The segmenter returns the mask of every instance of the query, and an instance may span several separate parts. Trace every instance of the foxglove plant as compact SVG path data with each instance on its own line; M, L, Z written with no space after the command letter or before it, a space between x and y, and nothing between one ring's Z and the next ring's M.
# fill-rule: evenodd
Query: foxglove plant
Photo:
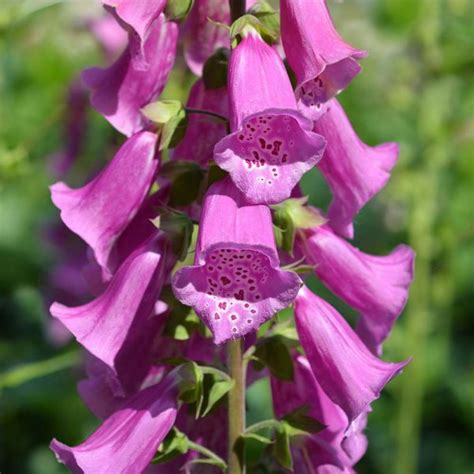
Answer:
M382 346L405 305L413 275L414 251L402 245L386 256L372 256L358 250L344 239L354 237L353 221L360 209L385 185L398 156L397 144L368 147L358 138L335 95L342 91L361 70L358 60L366 54L346 44L337 33L324 0L281 0L280 17L265 1L157 0L102 0L107 16L92 23L95 34L108 39L110 21L129 39L122 53L109 67L88 69L81 75L91 94L91 104L124 138L112 160L82 187L73 189L61 182L51 185L51 195L65 225L83 241L83 254L74 255L74 270L63 274L85 281L75 287L75 299L52 303L50 311L83 346L86 376L78 385L79 395L102 423L85 441L74 448L54 439L50 448L72 473L173 473L246 472L246 447L255 442L265 445L259 467L302 473L352 472L367 448L366 427L371 407L387 383L405 367L408 361L392 363L381 360ZM245 421L245 392L247 386L260 378L270 377L275 418L247 427ZM178 40L182 42L185 63L198 78L191 87L186 105L160 98L176 59ZM334 196L327 213L308 205L299 185L302 175L315 167L321 171ZM360 314L355 329L331 306L303 284L311 269L324 285ZM296 90L278 52L279 22L286 59L296 78ZM75 144L68 137L66 145L77 160Z

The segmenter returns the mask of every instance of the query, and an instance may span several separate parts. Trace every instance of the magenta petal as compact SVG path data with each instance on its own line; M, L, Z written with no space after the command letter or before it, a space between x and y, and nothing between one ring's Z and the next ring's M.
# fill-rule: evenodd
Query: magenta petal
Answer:
M88 26L100 45L107 59L112 60L116 58L118 54L127 46L128 36L126 32L117 22L113 16L107 14L104 16L92 19L88 22Z
M73 190L61 182L54 184L51 188L52 201L61 211L61 217L64 223L92 247L97 261L103 268L108 269L109 254L114 243L129 221L135 214L146 196L150 187L158 165L158 160L154 159L157 136L149 132L142 132L128 139L112 160L97 177L81 188Z
M335 29L328 9L325 0L281 0L280 4L282 41L288 61L297 78L296 94L299 108L312 119L316 119L320 111L320 104L325 102L345 88L361 70L357 60L366 56L367 52L356 49L344 42Z
M177 412L176 398L177 392L175 384L170 375L161 383L143 390L126 400L121 407L102 423L100 427L83 443L75 447L70 447L54 439L50 446L55 453L58 460L66 465L73 474L115 474L119 473L140 474L147 468L161 443L174 424Z
M261 205L249 205L242 193L235 188L230 179L226 179L211 186L205 198L200 226L194 266L184 267L177 271L173 280L173 289L176 296L182 303L193 307L213 333L214 341L218 344L254 331L277 312L288 306L294 299L302 282L297 274L280 270L278 255L276 249L270 212L268 207Z
M184 138L173 151L172 158L178 160L191 160L205 166L213 159L213 150L216 143L226 135L226 126L224 122L210 116L201 114L190 113L188 116L188 124ZM206 89L202 80L200 78L192 87L187 104L187 107L216 113L224 117L228 117L228 101L227 92L225 87L216 89Z
M324 151L325 141L321 136L304 129L298 119L297 114L292 111L270 109L248 117L243 121L241 129L224 138L215 146L214 157L217 164L223 169L229 172L234 183L246 196L249 201L256 204L264 203L269 204L277 203L289 198L293 189L297 185L303 174L311 169L321 158Z
M390 332L397 318L405 306L408 296L408 290L413 278L414 253L411 248L403 245L398 247L390 254L386 256L373 256L362 252L334 234L328 226L322 226L308 232L304 247L307 258L315 265L315 272L322 282L339 297L352 307L360 312L361 316L357 331L361 338L373 352L380 354L380 346Z
M327 181L333 194L333 198L328 213L329 222L332 228L341 235L348 238L353 238L353 219L364 205L377 193L384 187L390 177L390 172L399 157L399 146L395 143L385 143L375 147L366 146L359 138L353 129L342 107L337 100L334 99L328 103L327 110L320 119L315 122L314 131L322 135L327 141L327 147L323 158L318 164L319 169Z
M55 302L51 307L51 314L62 322L76 338L89 352L107 365L126 390L134 390L148 370L156 322L151 318L163 280L163 261L165 261L163 245L160 241L154 244L150 243L137 251L128 258L113 277L108 287L101 295L91 302L77 307L67 307Z
M351 422L367 409L370 404L380 396L380 392L387 383L405 367L409 361L398 363L387 363L377 358L370 352L344 319L333 307L304 287L300 291L295 301L295 317L298 334L302 345L316 377L318 381L330 399L344 410Z
M130 136L144 128L148 124L147 120L141 113L141 109L160 95L165 85L174 62L178 30L175 23L165 21L163 13L152 25L143 47L146 56L149 60L149 65L146 71L136 68L133 62L133 53L136 39L132 37L128 47L114 64L107 69L95 68L86 69L82 74L83 81L92 91L91 103L96 110L103 115L115 128L126 136Z

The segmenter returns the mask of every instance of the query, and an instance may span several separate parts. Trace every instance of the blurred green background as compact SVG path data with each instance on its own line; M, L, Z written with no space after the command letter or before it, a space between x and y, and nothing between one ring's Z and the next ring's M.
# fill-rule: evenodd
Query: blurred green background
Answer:
M417 250L416 275L408 306L385 347L386 360L399 360L413 355L413 363L385 391L368 420L369 451L357 469L363 473L472 473L474 469L473 352L474 320L469 312L474 296L473 273L474 260L473 223L474 187L474 2L470 0L328 0L339 30L346 39L370 53L362 73L340 97L359 135L369 144L395 140L401 143L401 157L388 186L363 211L356 221L356 244L365 251L381 255L404 241ZM48 187L54 180L49 171L49 157L60 147L67 86L83 67L104 62L96 43L83 26L85 18L98 12L96 1L50 2L38 0L0 0L0 473L5 474L56 474L64 471L47 447L53 435L70 444L79 443L97 423L76 395L75 385L81 374L76 344L57 347L47 337L47 311L42 293L56 256L44 238L45 227L59 218L50 201ZM87 172L104 163L115 135L110 126L92 110L86 145L80 160L68 179L69 184L81 184ZM269 414L268 386L262 381L251 389L248 400L250 422ZM316 170L305 176L303 186L314 204L324 208L331 197ZM182 97L190 78L177 73L166 95ZM314 280L311 287L331 298Z

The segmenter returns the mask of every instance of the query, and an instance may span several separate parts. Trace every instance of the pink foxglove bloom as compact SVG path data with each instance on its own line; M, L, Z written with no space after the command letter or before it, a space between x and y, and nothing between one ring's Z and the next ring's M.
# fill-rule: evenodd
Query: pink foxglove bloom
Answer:
M160 95L165 85L174 62L176 49L177 35L177 25L172 22L166 22L163 14L152 24L143 48L149 63L147 70L137 69L132 59L135 39L131 36L129 45L116 62L108 68L104 69L94 67L83 71L82 76L85 83L92 91L91 102L94 108L106 118L117 130L125 135L130 136L144 128L148 123L147 119L141 114L141 109Z
M325 0L281 0L280 4L281 22L281 35L284 48L288 61L296 76L297 80L296 94L300 110L313 120L317 119L321 111L321 104L327 101L346 87L359 72L361 68L357 61L368 54L364 51L356 49L344 42L335 29Z
M99 18L95 18L89 21L87 25L89 29L93 34L101 47L105 57L110 62L115 60L119 53L121 53L126 46L128 41L128 36L125 30L121 27L113 16L107 14Z
M195 256L194 266L181 268L175 275L173 282L173 289L176 296L182 303L193 307L213 333L215 342L219 344L233 338L240 337L257 329L274 314L289 305L294 299L301 285L301 281L296 273L283 271L279 267L279 260L274 239L271 217L269 208L263 205L249 205L244 195L227 178L211 186L206 196L203 207Z
M321 136L311 131L313 124L296 111L296 102L291 84L283 64L277 52L263 41L255 30L249 29L240 43L231 53L228 76L231 134L221 140L216 146L214 152L215 161L223 169L229 172L233 181L251 203L277 203L290 197L292 191L304 173L312 168L320 159L324 151L325 141Z
M329 472L351 471L351 467L357 462L365 451L367 446L367 440L363 432L367 416L364 414L350 425L344 411L328 397L316 379L306 358L300 355L294 357L294 379L291 383L271 377L272 394L274 410L277 418L281 418L293 411L304 407L309 410L306 414L326 426L322 430L306 438L302 445L293 448L293 455L295 463L294 472L307 472L309 462L315 473L321 474ZM344 446L351 448L351 456L345 451Z
M53 316L61 321L85 348L109 367L113 375L117 377L125 391L135 388L148 369L154 335L156 328L156 318L151 318L163 281L163 263L166 259L164 244L160 238L157 242L151 242L131 255L118 270L104 292L94 300L84 305L76 307L67 307L55 302L50 309Z
M50 446L60 462L64 463L73 474L115 474L119 473L136 474L142 474L153 458L159 446L174 424L177 413L177 385L171 373L160 383L143 390L128 399L83 443L75 447L70 447L54 439Z
M112 12L116 16L118 20L133 36L133 40L131 53L134 67L140 70L148 70L150 65L151 57L145 46L148 37L152 30L152 26L154 22L160 15L163 11L166 4L166 0L147 0L143 1L131 0L102 0L105 8Z
M315 375L319 383L330 399L343 409L351 422L367 410L370 404L380 396L380 392L387 383L404 368L409 361L398 363L387 363L377 358L371 353L345 320L332 306L314 294L304 286L300 291L295 301L295 315L296 325L300 341Z
M396 143L385 143L375 147L370 147L362 142L353 129L342 107L337 100L333 99L327 104L327 110L314 125L314 131L324 136L328 144L323 159L318 163L318 167L328 183L333 195L333 199L328 212L329 223L334 230L344 237L352 238L354 233L352 221L362 207L382 189L390 178L390 173L398 158L399 148Z
M307 232L303 248L308 261L315 265L315 273L324 284L339 297L355 309L360 312L360 320L359 327L363 330L359 334L368 347L375 353L380 354L380 346L390 332L397 318L403 309L408 297L408 290L413 278L414 254L412 249L404 245L399 246L390 254L386 256L373 256L362 252L334 234L328 226L322 226Z
M93 249L96 260L104 269L108 270L108 260L113 244L137 211L148 193L157 169L158 162L155 158L155 149L157 141L157 136L150 132L143 132L133 136L125 142L113 159L97 177L81 188L73 190L60 181L51 187L52 202L61 210L61 217L64 223Z
M208 115L190 113L186 133L183 139L174 150L172 157L176 160L192 160L206 167L213 158L213 150L216 143L226 135L226 128L225 123ZM228 117L228 100L226 88L206 89L203 80L199 79L193 86L190 92L187 107L215 113L224 117Z

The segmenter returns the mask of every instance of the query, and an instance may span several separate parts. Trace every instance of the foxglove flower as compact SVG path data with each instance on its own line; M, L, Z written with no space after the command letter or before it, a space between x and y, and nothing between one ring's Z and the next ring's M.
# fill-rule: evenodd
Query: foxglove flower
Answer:
M314 131L324 136L328 144L323 159L318 163L318 167L328 183L333 195L333 199L328 210L329 223L334 230L344 237L352 238L354 233L352 221L362 207L382 189L390 178L390 173L398 158L399 152L398 143L385 143L375 147L370 147L362 142L353 129L342 107L337 100L333 99L328 103L327 110L314 125Z
M112 373L119 380L125 391L135 388L148 369L154 335L157 323L155 318L151 318L163 281L163 262L167 259L164 255L166 248L161 238L155 242L150 242L132 254L117 271L104 293L91 302L77 307L67 307L55 302L51 307L50 311L55 318L59 319L88 351L107 365Z
M183 139L174 150L172 155L173 159L188 160L192 160L203 166L207 166L209 161L213 160L213 150L216 143L226 135L226 127L223 122L207 115L190 113L186 133ZM190 92L187 107L215 113L224 117L228 117L228 100L226 88L206 89L203 80L199 79L193 86Z
M140 70L148 70L152 58L146 56L150 53L144 48L148 37L152 30L152 26L154 22L160 15L163 11L166 4L166 0L148 0L144 1L128 0L102 0L104 7L111 12L132 36L131 44L132 48L131 52L134 68Z
M216 163L229 173L236 186L244 193L249 201L256 204L263 203L277 203L288 198L303 174L314 166L320 159L324 151L325 141L321 136L311 131L312 124L296 110L296 103L291 84L283 64L277 52L263 41L256 31L250 28L238 46L232 51L229 64L228 83L231 129L233 133L222 139L215 147L214 156Z
M339 297L359 312L361 316L357 331L365 343L373 352L380 354L381 344L390 332L397 318L403 309L408 297L408 290L413 277L414 252L409 247L402 245L398 247L390 254L386 256L374 256L366 254L355 248L332 232L328 226L322 226L308 231L303 246L303 251L306 255L308 261L315 265L315 273L324 284Z
M99 18L94 18L87 22L88 27L98 42L106 59L110 62L116 59L116 58L126 47L128 40L128 36L125 30L121 27L113 16L107 14Z
M80 189L72 189L60 181L51 187L51 194L53 202L61 211L61 217L64 223L93 249L96 260L105 270L109 270L108 261L113 244L137 211L145 198L157 170L158 162L155 158L155 149L157 142L157 136L150 132L143 132L135 135L125 142L113 159L98 176Z
M404 368L409 361L398 363L387 363L374 356L359 338L340 314L329 304L315 295L304 286L300 291L295 301L295 319L299 338L316 378L329 398L343 409L351 422L367 410L370 404L380 396L380 392L387 383Z
M214 341L218 344L254 331L274 314L289 305L295 297L301 285L300 278L294 273L280 270L269 208L263 205L249 205L244 195L227 178L211 186L206 196L202 212L194 266L181 268L175 275L173 282L173 289L176 296L182 303L193 307L214 335Z
M114 474L118 473L141 474L148 466L161 443L171 429L175 421L177 413L177 386L172 373L160 383L143 390L128 399L83 443L75 447L70 447L54 439L50 446L60 462L64 463L73 474Z
M143 46L145 57L149 59L149 65L147 70L137 69L133 61L133 55L136 39L132 36L127 48L112 66L106 69L96 68L87 69L81 74L85 83L92 91L91 102L94 108L106 118L117 130L125 135L130 136L144 128L148 123L147 119L141 114L140 110L160 95L165 85L174 62L178 30L176 24L172 22L166 22L163 13L153 23Z
M296 96L300 110L313 120L318 118L322 109L321 105L345 88L362 69L356 60L366 57L367 52L356 49L344 42L335 29L325 0L281 0L280 4L281 22L281 36L287 59L297 78Z
M325 426L321 431L305 438L302 445L293 447L293 455L295 463L294 472L306 472L309 462L315 473L322 473L328 470L344 471L349 470L360 458L367 446L367 440L363 432L367 416L365 414L350 425L344 411L328 397L316 379L306 358L298 354L294 359L294 379L291 383L271 377L272 396L275 415L280 419L291 412L304 407L308 410L307 415L317 420ZM354 456L349 456L343 446L348 446Z

